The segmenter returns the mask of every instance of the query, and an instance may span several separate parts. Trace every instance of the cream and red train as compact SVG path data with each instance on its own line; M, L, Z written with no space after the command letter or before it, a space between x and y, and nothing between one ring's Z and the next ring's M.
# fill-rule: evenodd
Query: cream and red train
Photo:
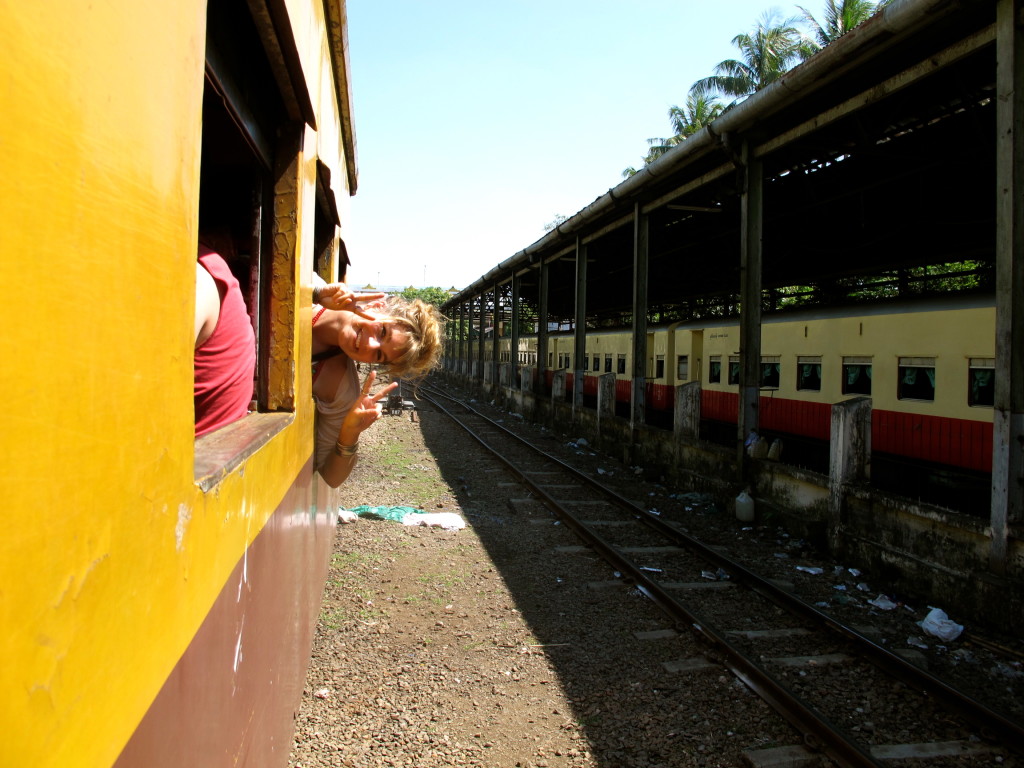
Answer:
M332 494L312 472L314 406L310 395L311 281L313 270L334 278L344 258L337 243L355 184L344 0L48 0L42 3L4 3L0 138L7 182L0 187L2 316L0 379L6 410L0 445L5 536L0 537L0 766L285 766L333 538ZM194 438L192 384L196 249L200 226L218 237L245 289L259 347L255 398L250 416L198 440Z
M896 304L799 311L763 317L761 370L760 425L762 432L828 441L831 405L847 398L870 395L872 401L872 448L876 452L970 470L990 473L992 458L992 410L995 362L993 297L973 296ZM645 401L651 412L672 412L676 386L693 382L701 383L701 419L722 424L736 424L739 393L739 327L736 321L715 320L678 323L648 328ZM630 331L588 330L586 337L586 357L579 366L574 359L574 338L572 332L553 332L548 337L546 366L549 383L552 370L566 369L569 392L574 370L584 370L584 396L596 396L598 374L615 374L617 402L629 403L632 384L632 347ZM536 365L536 336L522 336L516 360L521 365ZM500 360L509 361L510 339L500 339Z

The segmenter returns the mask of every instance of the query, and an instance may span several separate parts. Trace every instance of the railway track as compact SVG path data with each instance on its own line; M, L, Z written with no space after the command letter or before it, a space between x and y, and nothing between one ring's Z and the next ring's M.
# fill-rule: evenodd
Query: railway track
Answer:
M616 576L595 588L629 585L653 601L671 621L673 632L694 632L706 643L706 658L689 660L691 664L721 663L781 714L802 735L805 746L844 766L879 766L909 759L924 765L990 765L1024 753L1024 729L1016 722L972 699L908 660L795 596L792 592L690 535L673 523L541 449L471 405L426 386L419 395L457 423L583 541L582 546L606 559Z

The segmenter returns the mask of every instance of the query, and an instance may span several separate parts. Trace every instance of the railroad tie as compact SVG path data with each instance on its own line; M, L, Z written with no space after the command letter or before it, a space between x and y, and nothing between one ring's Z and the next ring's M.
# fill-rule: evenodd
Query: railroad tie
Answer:
M777 657L770 659L771 662L789 667L823 666L831 664L845 663L853 659L851 656L840 653L806 656Z
M986 744L978 742L952 741L943 742L888 745L877 745L870 749L872 757L882 760L891 760L933 758L977 754L992 752L997 750Z
M749 750L742 753L745 760L753 768L817 768L821 763L820 756L812 752L802 745L792 745L765 749Z

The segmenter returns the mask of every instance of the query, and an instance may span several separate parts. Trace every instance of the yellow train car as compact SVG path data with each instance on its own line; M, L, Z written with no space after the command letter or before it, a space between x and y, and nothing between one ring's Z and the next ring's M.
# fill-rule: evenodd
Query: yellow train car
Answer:
M311 282L314 269L333 279L345 265L340 241L356 179L349 93L344 0L113 0L101 3L48 0L3 4L4 52L0 67L4 119L0 123L7 181L0 192L3 303L0 378L9 409L0 443L8 533L0 544L0 723L0 766L284 766L288 754L333 536L333 496L312 469L314 405L310 395ZM248 416L197 440L192 392L197 242L201 228L219 236L243 289L257 344L254 396Z
M759 426L765 431L824 441L829 440L831 404L854 397L872 398L872 443L877 452L980 472L991 471L995 348L995 310L991 295L967 295L903 303L796 311L766 316L762 323ZM702 418L723 424L736 423L739 400L739 324L734 318L704 322L696 321L649 328L647 342L645 400L653 415L674 410L674 387L691 382L700 382ZM633 373L631 332L604 330L587 332L585 360L576 366L572 333L551 333L548 339L547 370L584 371L584 396L596 396L598 375L613 374L616 379L616 400L623 405L630 400ZM536 336L520 339L519 362L536 359Z

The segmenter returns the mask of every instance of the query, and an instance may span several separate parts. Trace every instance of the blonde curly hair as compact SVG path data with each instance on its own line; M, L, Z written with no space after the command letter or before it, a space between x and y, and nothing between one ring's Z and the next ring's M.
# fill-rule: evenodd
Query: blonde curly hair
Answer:
M379 311L398 327L407 331L408 342L402 353L386 365L386 369L392 376L415 380L422 378L440 365L445 319L435 306L418 299L408 300L398 296L391 296Z

